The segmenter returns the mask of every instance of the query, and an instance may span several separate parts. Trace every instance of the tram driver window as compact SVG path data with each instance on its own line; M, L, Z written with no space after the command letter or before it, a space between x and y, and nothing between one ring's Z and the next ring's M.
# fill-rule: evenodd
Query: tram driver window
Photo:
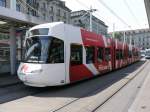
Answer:
M70 61L71 65L78 65L82 64L82 56L83 58L82 53L82 46L80 45L76 45L72 44L71 47L71 52Z
M95 54L94 49L95 51L94 47L85 47L86 51L86 62L87 64L94 63L94 52Z

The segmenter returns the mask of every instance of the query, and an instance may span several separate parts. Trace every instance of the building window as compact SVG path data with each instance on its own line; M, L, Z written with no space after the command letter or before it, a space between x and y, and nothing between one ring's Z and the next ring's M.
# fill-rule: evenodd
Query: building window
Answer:
M82 56L83 58L82 50L82 46L80 45L76 45L72 44L71 47L71 51L70 60L70 64L73 65L78 65L82 64Z
M46 3L44 1L43 6L43 10L46 10Z
M21 7L20 4L16 4L16 10L20 12L21 11Z
M43 19L46 20L46 15L47 14L43 13Z
M53 13L53 7L50 7L50 14Z
M53 16L50 16L50 17L51 22L55 21L54 20Z
M0 6L5 7L6 7L6 0L0 0Z
M66 12L64 12L64 19L66 19Z
M57 12L57 16L60 16L60 9L58 9Z

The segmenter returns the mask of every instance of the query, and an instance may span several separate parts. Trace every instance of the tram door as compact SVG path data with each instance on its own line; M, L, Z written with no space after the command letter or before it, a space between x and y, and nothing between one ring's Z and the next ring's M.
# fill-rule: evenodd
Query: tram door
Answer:
M80 73L80 69L82 65L83 53L82 52L83 50L82 45L72 44L71 43L70 50L70 66L69 70L70 80L72 82L76 82L74 81L80 80L80 75L79 77Z
M70 81L73 82L85 79L86 78L91 77L92 75L91 73L83 63L83 46L78 44L71 44L70 49L70 64L69 71Z

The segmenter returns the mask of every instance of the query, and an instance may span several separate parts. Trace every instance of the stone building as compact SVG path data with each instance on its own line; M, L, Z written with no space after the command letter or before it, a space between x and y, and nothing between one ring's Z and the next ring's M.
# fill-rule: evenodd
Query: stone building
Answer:
M87 11L83 10L79 10L81 11L76 11L71 13L71 22L73 25L82 27L88 30L90 29L90 15ZM92 16L92 31L98 34L108 35L107 34L107 30L108 26L106 25L105 24L105 23L94 16Z
M11 72L11 74L15 74L17 69L17 64L19 64L22 54L22 49L24 37L24 34L28 28L33 26L39 24L50 22L62 21L66 23L70 23L70 16L71 10L65 6L65 2L58 0L0 0L0 45L1 43L0 50L0 73L3 72ZM7 36L9 38L3 38ZM7 70L5 69L8 68Z
M127 43L132 43L132 45L134 45L142 49L146 49L150 48L150 30L148 29L139 29L135 30L122 31L114 32L117 33L120 37L120 41L122 41L126 40ZM125 36L125 40L124 38Z
M65 6L65 2L64 1L56 0L17 0L16 6L16 10L21 12L26 13L30 15L35 16L38 18L45 20L49 22L53 22L62 21L66 23L70 23L70 16L71 10Z

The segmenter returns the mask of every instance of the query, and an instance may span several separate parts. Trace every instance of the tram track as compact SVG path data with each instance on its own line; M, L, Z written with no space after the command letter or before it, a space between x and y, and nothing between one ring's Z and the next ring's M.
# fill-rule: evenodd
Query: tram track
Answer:
M3 93L4 97L0 95L0 103L2 104L0 107L0 111L5 110L11 110L9 111L15 110L12 112L23 112L24 109L30 108L32 112L43 112L44 110L48 110L45 112L69 112L71 108L71 112L89 112L93 111L94 112L94 109L101 107L103 103L105 104L109 99L112 95L114 93L120 89L126 83L134 77L144 69L144 67L149 63L139 62L127 67L107 74L102 76L87 80L80 82L76 84L71 84L67 86L58 87L38 88L34 88L23 85L21 86L18 85L20 89L19 90L17 86L16 89L18 90L13 90L14 92L10 93L6 91L8 93ZM8 98L9 94L10 95L11 95L15 98L9 99ZM93 102L95 103L95 100L100 100L96 103L97 104L93 106ZM17 97L14 97L14 94L18 93ZM13 107L17 105L15 104L20 104L16 107ZM99 96L103 98L99 99ZM20 108L20 105L24 105L22 106Z
M79 109L78 112L88 112L86 111L90 112L94 112L99 108L102 106L108 101L121 90L129 83L137 76L143 71L143 70L150 62L146 62L143 66L142 64L142 67L137 71L133 75L125 77L125 78L122 79L126 81L122 82L122 85L114 91L105 99L98 105L95 107L91 109L92 108L86 109L87 107L91 102L88 103L87 101L85 106L82 107L84 108ZM49 112L64 112L68 109L66 108L71 108L68 106L70 106L79 101L83 99L81 98L88 96L97 91L100 89L102 89L98 87L98 88L95 89L85 94L79 98L76 99L71 101L68 103L52 111Z
M2 88L5 88L18 85L22 84L22 82L15 82L17 83L3 85L0 86L0 90Z
M150 63L150 62L147 62L146 65L142 67L142 69L135 74L136 75L130 78L126 78L128 79L127 83L126 83L120 88L109 97L102 103L96 107L94 107L96 108L91 111L91 112L95 112L102 106L106 104L104 103L106 103L114 97L112 96L114 96L119 92L133 80L139 75L140 75L140 74L146 66L147 65ZM148 72L149 71L145 72L148 73Z

